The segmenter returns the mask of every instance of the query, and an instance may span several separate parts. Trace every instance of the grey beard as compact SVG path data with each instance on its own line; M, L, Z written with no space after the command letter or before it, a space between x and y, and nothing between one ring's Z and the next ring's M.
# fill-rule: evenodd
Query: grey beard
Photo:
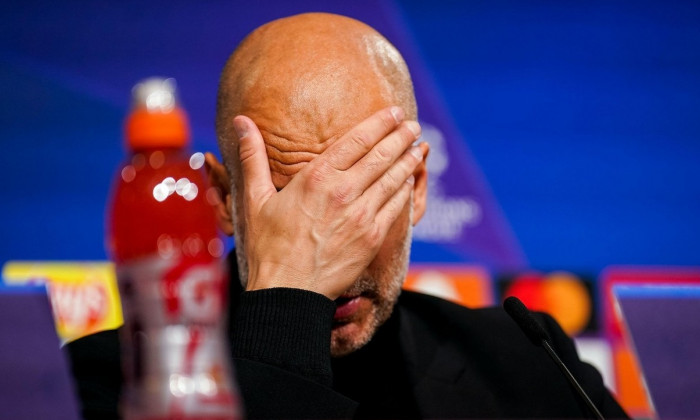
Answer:
M355 337L353 341L340 339L332 335L331 342L331 357L341 357L347 355L365 346L373 337L377 329L387 321L391 315L395 306L407 273L409 264L413 225L409 222L408 228L402 244L392 256L387 266L382 268L380 275L384 278L388 277L390 281L386 284L386 288L381 290L375 279L364 274L349 288L347 294L354 295L363 292L375 300L368 327L362 331L361 335Z

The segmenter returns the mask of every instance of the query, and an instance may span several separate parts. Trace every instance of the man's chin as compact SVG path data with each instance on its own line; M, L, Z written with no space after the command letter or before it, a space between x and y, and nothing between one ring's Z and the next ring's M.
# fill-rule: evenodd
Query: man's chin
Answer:
M390 316L392 312L400 291L400 283L396 283L396 287L389 289L388 297L380 296L371 297L366 294L361 294L355 297L350 294L344 298L340 298L336 301L337 305L331 336L331 357L338 357L345 356L365 346L372 338L378 329Z
M331 334L331 357L343 357L359 349L369 342L373 335L376 328L370 320L364 318L363 322L358 322L354 321L345 323L339 323L334 325Z

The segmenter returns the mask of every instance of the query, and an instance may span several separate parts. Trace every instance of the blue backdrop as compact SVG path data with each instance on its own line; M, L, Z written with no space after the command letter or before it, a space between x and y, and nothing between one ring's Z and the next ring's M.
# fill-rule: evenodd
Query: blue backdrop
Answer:
M311 10L333 11L357 17L382 30L405 54L417 80L420 111L445 134L456 173L445 185L469 185L465 194L480 203L484 229L468 231L451 245L425 239L416 243L413 261L482 262L497 270L527 267L597 272L609 264L699 265L700 257L700 3L636 1L540 2L506 1L399 1L318 2L148 1L92 2L3 1L0 30L0 138L3 147L0 156L0 265L9 259L70 260L106 259L103 243L103 211L114 171L123 156L121 126L129 104L130 87L145 76L160 75L175 77L192 121L195 150L215 150L213 125L215 94L219 72L230 52L247 32L273 18Z

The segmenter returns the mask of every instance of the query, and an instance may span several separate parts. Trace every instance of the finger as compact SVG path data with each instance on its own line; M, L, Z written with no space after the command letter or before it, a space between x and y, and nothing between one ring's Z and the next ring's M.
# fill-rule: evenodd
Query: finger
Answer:
M347 172L350 179L363 191L370 186L386 172L420 135L421 131L420 126L416 121L404 121L397 128L378 143L352 167ZM422 160L422 153L418 158Z
M411 175L407 181L403 182L398 190L381 208L377 214L375 220L379 226L381 226L384 235L398 218L406 205L410 199L414 185L413 178Z
M411 180L414 172L423 159L423 152L420 146L412 146L382 175L364 192L361 198L361 204L366 206L369 210L377 212L391 200L404 185L408 182L412 184Z
M404 111L399 107L394 106L380 110L354 127L333 144L320 156L323 160L327 160L330 166L338 170L345 170L349 168L360 159L399 124L403 121L404 115Z
M238 149L242 175L244 192L246 198L254 203L264 202L270 196L276 192L274 185L272 182L268 159L263 138L259 130L255 124L250 118L241 115L234 118L233 124L239 138Z

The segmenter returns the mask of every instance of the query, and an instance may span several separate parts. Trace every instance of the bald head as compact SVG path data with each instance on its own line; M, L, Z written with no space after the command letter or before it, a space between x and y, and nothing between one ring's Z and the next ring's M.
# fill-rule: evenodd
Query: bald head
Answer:
M379 109L395 104L403 107L409 119L416 119L416 107L410 75L400 54L387 40L372 28L356 20L332 14L314 13L293 16L271 22L253 31L239 46L229 59L222 73L218 95L216 124L220 148L229 173L234 172L236 157L236 137L233 132L232 121L235 116L241 114L248 116L259 126L267 145L274 182L284 184L300 167L322 151L341 134Z

